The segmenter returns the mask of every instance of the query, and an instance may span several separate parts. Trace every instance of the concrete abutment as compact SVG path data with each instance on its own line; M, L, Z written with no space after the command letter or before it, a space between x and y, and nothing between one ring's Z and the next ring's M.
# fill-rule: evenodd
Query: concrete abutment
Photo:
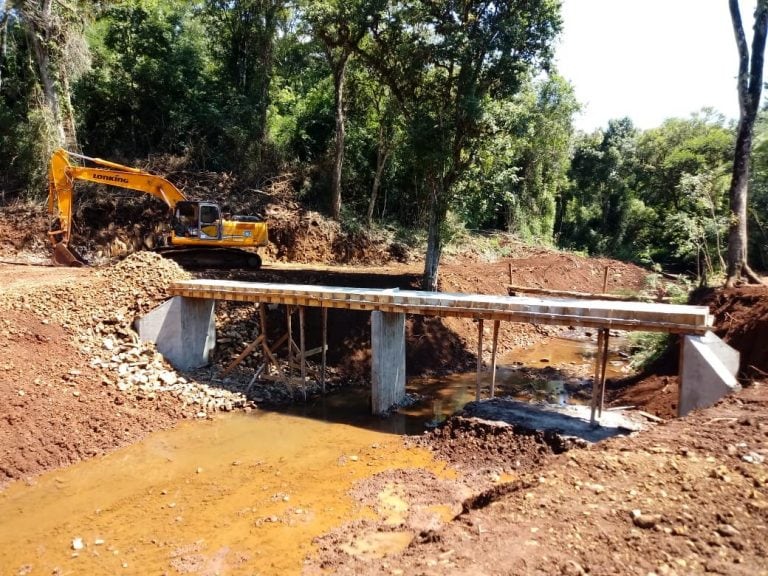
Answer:
M178 370L190 370L207 365L216 342L215 325L215 299L200 299L175 296L150 312L136 322L136 329L141 340L154 342L158 351Z
M695 409L711 406L724 396L741 389L736 377L739 368L740 354L710 331L702 336L684 335L681 346L681 359L678 411L678 416L683 416Z

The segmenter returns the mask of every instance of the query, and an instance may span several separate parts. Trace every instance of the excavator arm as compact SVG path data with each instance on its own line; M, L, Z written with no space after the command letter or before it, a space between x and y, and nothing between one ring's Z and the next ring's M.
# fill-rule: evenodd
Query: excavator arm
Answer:
M71 231L74 195L74 182L78 180L89 181L133 190L154 196L164 201L171 211L178 202L186 200L182 192L167 180L139 169L125 166L101 159L84 156L61 149L57 149L52 156L49 174L48 211L55 219L49 234L54 245L54 263L70 266L80 259L68 249ZM70 161L70 156L89 162L92 166L73 165Z

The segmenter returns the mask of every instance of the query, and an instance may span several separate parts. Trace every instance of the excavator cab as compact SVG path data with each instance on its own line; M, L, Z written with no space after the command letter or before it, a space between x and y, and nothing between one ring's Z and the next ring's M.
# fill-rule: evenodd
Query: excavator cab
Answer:
M173 221L173 226L176 237L182 237L201 240L218 240L222 238L220 209L217 204L209 202L181 201L176 204Z
M200 219L199 223L200 227L200 235L201 239L221 239L221 217L219 205L212 203L207 203L201 202L199 205Z

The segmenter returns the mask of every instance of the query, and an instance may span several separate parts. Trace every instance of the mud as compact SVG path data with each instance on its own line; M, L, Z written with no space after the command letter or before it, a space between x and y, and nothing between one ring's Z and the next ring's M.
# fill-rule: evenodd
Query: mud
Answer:
M312 539L342 524L373 515L348 493L358 481L379 474L396 475L398 470L418 470L438 484L446 468L421 449L404 449L398 436L282 415L254 413L224 417L208 422L188 422L115 453L44 475L26 484L17 483L0 494L0 564L3 574L48 574L57 573L100 574L208 574L299 573L304 557L312 553ZM432 496L436 504L442 501L441 491ZM82 540L82 549L72 545L76 539Z

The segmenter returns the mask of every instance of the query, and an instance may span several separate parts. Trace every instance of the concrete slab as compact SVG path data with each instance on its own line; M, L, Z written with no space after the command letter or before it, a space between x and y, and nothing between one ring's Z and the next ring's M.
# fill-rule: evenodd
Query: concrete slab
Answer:
M572 325L618 329L650 330L686 334L703 334L713 323L708 307L637 302L521 297L382 289L373 289L327 286L249 282L244 281L196 279L170 283L169 292L174 295L203 298L347 309L441 316L560 325Z
M710 331L702 336L683 336L678 415L683 416L695 409L711 406L724 396L741 389L736 378L739 367L739 352L732 348Z
M615 411L604 411L597 427L590 424L591 408L585 405L564 405L541 403L527 403L508 398L496 398L471 402L464 407L460 415L501 422L534 431L553 432L565 438L577 438L592 443L619 435L626 435L632 432L641 430L648 426L647 420L631 417L631 412Z
M195 299L176 296L161 305L136 322L136 329L141 340L155 343L158 351L178 370L191 370L208 364L210 353L214 348L216 340L215 331L215 318L214 314L215 300Z
M402 403L405 397L405 313L389 313L373 311L371 317L372 399L372 410L374 414L382 414L386 412L394 405Z

